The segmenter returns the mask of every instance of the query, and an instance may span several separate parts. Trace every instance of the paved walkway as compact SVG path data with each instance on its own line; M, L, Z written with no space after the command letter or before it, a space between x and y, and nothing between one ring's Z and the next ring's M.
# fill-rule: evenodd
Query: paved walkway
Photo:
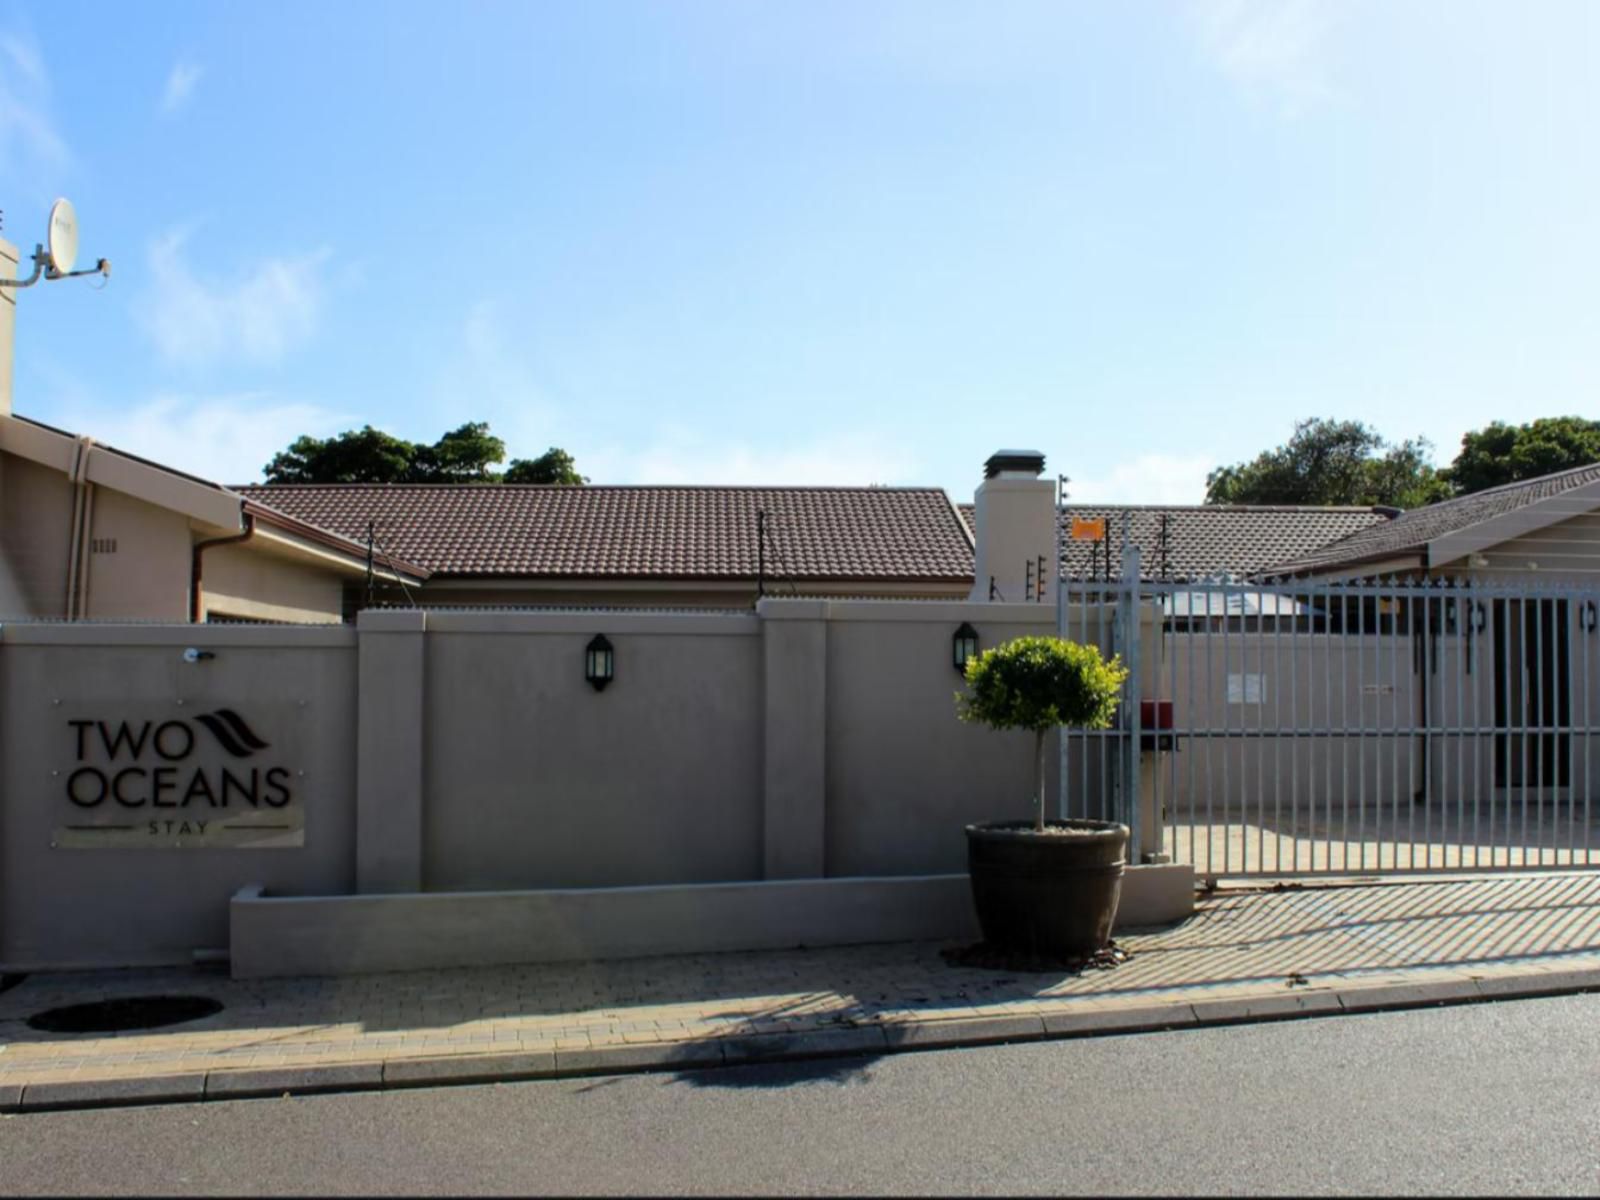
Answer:
M1118 967L1069 976L949 967L930 943L372 975L354 978L233 981L220 971L195 968L32 975L0 995L0 1110L209 1098L715 1064L834 1053L870 1053L1031 1037L1060 1036L1600 988L1600 872L1271 889L1224 889L1201 901L1195 917L1175 928L1118 937L1133 957ZM110 1036L49 1034L30 1029L27 1017L60 1005L151 994L203 995L224 1004L217 1015L169 1028Z
M1470 871L1600 867L1600 816L1570 808L1563 811L1503 803L1419 808L1407 802L1402 808L1351 805L1348 809L1311 805L1274 814L1270 805L1209 813L1202 805L1191 815L1185 806L1170 825L1168 849L1177 861L1195 863L1199 875L1228 875L1242 870L1261 872L1320 872L1332 875L1356 875L1383 870L1448 869Z

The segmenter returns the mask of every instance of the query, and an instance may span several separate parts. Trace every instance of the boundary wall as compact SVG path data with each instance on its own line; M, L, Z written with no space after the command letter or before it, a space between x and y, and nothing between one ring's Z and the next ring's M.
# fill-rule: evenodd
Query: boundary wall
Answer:
M181 962L231 945L236 968L256 974L450 964L452 939L468 961L526 961L966 934L964 824L1029 814L1031 736L966 725L956 720L952 634L968 621L986 648L1016 635L1054 631L1054 608L1042 605L766 598L754 612L367 610L353 627L19 624L0 626L0 966L7 970ZM279 765L288 803L270 828L252 806L219 836L154 828L205 808L210 786L183 778ZM599 633L614 646L615 678L601 691L584 679L584 647ZM1171 913L1146 912L1146 920L1174 919L1190 911L1192 871L1167 868ZM124 791L80 815L67 783L85 765L101 772L70 784L87 801L125 770ZM268 749L254 751L205 732L230 712ZM175 813L155 813L167 779L201 796ZM71 832L73 822L114 820L127 798L127 827ZM181 749L187 735L195 753L172 769L150 749ZM155 731L145 759L128 757L138 730Z

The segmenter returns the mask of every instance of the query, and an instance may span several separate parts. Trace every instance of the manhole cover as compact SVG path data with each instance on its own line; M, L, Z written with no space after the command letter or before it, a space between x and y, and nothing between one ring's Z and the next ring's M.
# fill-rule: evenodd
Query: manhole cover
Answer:
M157 1028L199 1019L222 1011L223 1005L212 998L191 996L138 996L74 1005L48 1010L28 1018L26 1024L34 1030L56 1033L106 1033Z

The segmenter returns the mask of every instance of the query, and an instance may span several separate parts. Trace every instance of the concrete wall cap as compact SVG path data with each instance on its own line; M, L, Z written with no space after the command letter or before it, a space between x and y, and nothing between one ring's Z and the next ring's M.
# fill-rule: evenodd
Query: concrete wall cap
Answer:
M716 636L757 636L760 631L760 622L754 614L737 612L725 614L682 614L642 612L613 609L584 612L499 612L485 613L457 612L428 614L427 629L429 633L511 635L518 634L592 634L604 631L607 635L654 634Z
M423 632L427 626L427 613L421 609L370 609L360 611L357 616L357 628L363 632Z
M329 625L139 624L111 624L58 621L54 622L0 622L0 641L15 645L87 647L129 646L172 647L178 652L189 646L212 648L274 648L278 649L353 648L356 644L356 630L350 627Z
M828 619L836 602L828 600L808 598L804 599L767 596L757 601L756 612L762 619L779 620L813 620Z

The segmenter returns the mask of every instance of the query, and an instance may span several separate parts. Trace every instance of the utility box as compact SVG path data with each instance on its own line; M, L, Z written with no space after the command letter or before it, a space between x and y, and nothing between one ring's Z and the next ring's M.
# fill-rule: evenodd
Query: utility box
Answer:
M1167 863L1172 857L1164 849L1168 783L1166 754L1177 749L1172 700L1140 700L1139 802L1142 849L1140 856L1141 863Z
M1173 702L1169 700L1145 700L1140 701L1141 709L1140 727L1141 735L1140 751L1167 750L1175 749L1173 730Z

